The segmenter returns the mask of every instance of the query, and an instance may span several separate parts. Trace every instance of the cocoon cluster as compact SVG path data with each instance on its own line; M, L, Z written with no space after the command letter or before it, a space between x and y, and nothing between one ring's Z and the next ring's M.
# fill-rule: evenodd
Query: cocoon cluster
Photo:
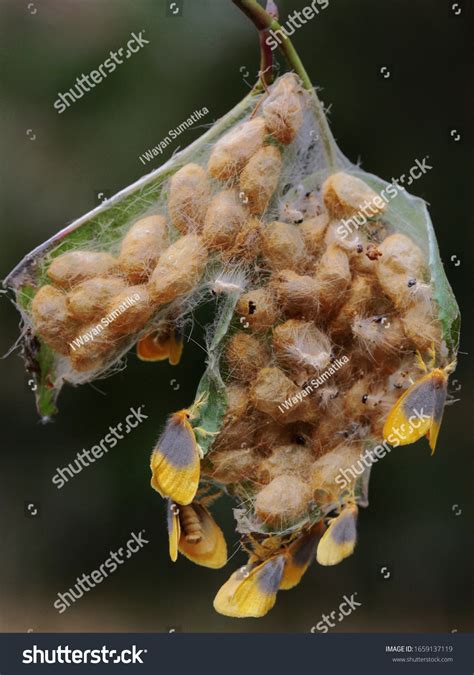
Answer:
M274 201L282 173L284 147L295 137L302 124L304 96L296 76L282 78L249 117L236 123L209 148L208 155L180 166L164 185L163 194L153 213L145 213L118 231L121 236L101 249L97 242L89 250L84 243L66 252L54 251L45 268L48 283L38 288L31 307L31 321L37 334L55 354L69 357L72 370L68 377L74 381L74 372L106 370L146 331L152 332L168 306L176 306L171 314L179 316L180 300L190 309L193 305L192 296L203 297L200 289L205 281L207 265L243 263L253 266L265 247L266 262L276 269L298 266L303 261L304 247L302 235L288 223L274 223L263 235L263 219ZM264 331L275 324L278 313L275 296L270 287L263 289L254 284L246 299L241 298L238 310L251 331ZM247 335L236 338L236 344L256 358L255 363L263 366L262 354L257 358L250 348L251 337ZM244 376L246 358L237 358L234 365L235 374L249 380L248 373Z
M54 352L69 359L73 372L102 371L135 342L165 322L169 333L179 312L191 312L202 299L235 298L222 344L208 354L213 384L224 402L221 422L199 465L205 491L211 483L222 487L239 502L238 530L244 536L251 566L277 561L323 532L329 513L343 519L354 519L366 492L367 474L350 473L368 445L380 442L388 412L419 373L420 358L443 349L442 331L432 290L428 253L394 226L379 195L343 161L337 169L321 168L308 121L310 102L297 77L289 73L278 80L245 120L240 120L192 162L180 167L165 184L160 205L120 231L120 240L103 251L80 249L54 256L44 272L48 282L38 288L32 301L31 320L37 335ZM346 237L341 234L342 221L355 215L369 202L373 215ZM193 416L181 410L171 421L189 443ZM294 585L286 563L282 589ZM324 565L335 558L323 551L317 554ZM338 480L342 471L350 472L343 485ZM195 462L201 449L195 441ZM80 340L90 332L94 339ZM205 395L194 407L204 405Z
M205 462L205 470L216 480L232 487L238 497L244 478L255 480L249 508L255 527L275 527L309 517L315 489L334 495L337 487L328 484L328 469L346 453L352 458L372 436L380 435L382 423L401 388L414 376L415 351L441 346L441 332L432 295L426 256L408 235L393 230L385 218L385 203L365 181L344 169L323 173L307 188L310 170L290 164L314 143L304 120L309 101L297 78L290 73L279 79L248 118L236 123L210 147L208 155L183 165L168 179L163 207L129 224L115 250L74 250L54 257L46 270L50 283L41 287L32 301L32 321L39 336L58 354L69 357L78 373L103 366L132 338L152 329L154 317L169 305L192 307L194 294L202 295L203 283L216 295L238 293L233 324L223 348L220 370L227 387L227 414ZM341 223L370 202L373 217L348 236L341 236ZM71 350L69 343L91 329L105 317L112 317L93 339ZM238 284L227 270L240 265ZM136 298L124 312L113 314L131 298ZM208 266L215 282L205 282ZM298 144L297 154L290 146Z
M384 218L384 204L375 209L375 218L346 238L340 235L341 218L353 215L367 200L379 204L376 193L359 178L341 171L326 177L314 192L322 197L309 218L299 202L286 200L278 221L260 212L261 248L254 258L264 261L248 276L252 288L241 294L236 306L235 331L227 340L222 372L228 384L228 413L202 468L205 475L226 486L227 490L242 501L242 512L238 518L239 531L259 538L250 542L250 560L266 561L277 555L287 535L290 539L322 515L345 503L350 517L358 511L352 505L363 488L358 472L364 450L382 440L384 423L401 394L420 374L415 352L440 347L441 330L432 296L426 257L410 237L393 231ZM322 565L334 557L321 555Z

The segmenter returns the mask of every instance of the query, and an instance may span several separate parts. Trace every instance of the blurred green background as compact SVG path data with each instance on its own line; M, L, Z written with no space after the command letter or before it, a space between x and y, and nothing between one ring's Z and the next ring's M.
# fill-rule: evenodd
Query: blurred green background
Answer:
M312 567L296 590L280 593L275 608L264 619L239 621L217 615L211 605L216 590L245 559L239 552L223 571L206 570L181 558L173 565L168 559L163 500L149 487L149 453L168 413L190 403L203 369L203 352L191 341L179 366L140 363L132 352L125 371L92 385L62 390L57 418L47 426L40 423L22 363L15 354L1 362L1 509L2 553L0 557L1 631L199 631L308 631L326 614L337 608L344 594L356 593L361 606L334 631L467 631L473 629L472 448L472 358L467 354L472 338L472 132L470 114L473 102L469 79L468 2L456 16L449 2L434 0L395 0L389 4L370 0L330 0L330 6L296 32L292 38L330 114L331 126L341 148L350 159L386 179L405 173L417 159L429 155L433 170L413 185L413 192L428 201L446 270L463 312L464 322L458 369L451 379L452 392L459 401L447 410L435 457L431 458L426 442L397 449L373 468L369 508L361 512L357 553L336 568ZM185 0L182 13L172 16L165 0L1 0L2 175L0 273L3 277L26 253L95 205L95 193L108 190L114 194L200 135L199 122L145 169L138 157L199 108L210 109L205 125L220 117L247 92L259 65L258 40L253 26L229 0ZM52 606L57 594L75 584L76 577L97 567L131 535L144 528L151 543L61 616ZM149 418L105 456L58 491L50 480L56 468L73 460L77 452L98 442L133 406L144 405ZM134 32L143 31L150 43L61 115L52 107L58 93L72 87L76 77L97 67ZM18 314L5 296L1 297L2 354L9 349L18 337ZM222 499L215 511L233 551L237 548L230 500ZM279 0L281 20L310 2ZM40 502L40 517L24 517L24 503ZM192 339L202 343L202 329L196 324ZM391 579L383 580L378 568L388 566ZM386 80L379 72L384 65L392 72Z

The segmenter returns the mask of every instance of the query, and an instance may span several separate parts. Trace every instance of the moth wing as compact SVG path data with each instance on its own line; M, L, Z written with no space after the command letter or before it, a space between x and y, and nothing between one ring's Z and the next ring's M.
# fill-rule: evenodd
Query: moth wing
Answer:
M248 576L243 575L242 569L233 574L218 592L214 601L214 608L220 613L225 615L239 618L248 617L262 617L275 605L276 595L280 586L285 563L284 557L280 555L258 565L252 569Z
M215 610L219 613L226 616L236 617L239 616L237 609L232 602L235 592L244 578L244 571L247 568L240 568L233 573L229 578L221 587L214 598L213 605Z
M175 504L171 500L167 500L167 521L169 544L169 554L172 561L176 562L178 554L178 544L180 537L181 531L179 519L179 512Z
M280 555L259 565L252 570L247 578L238 586L233 599L239 611L238 616L247 617L260 617L265 615L274 606L283 573L285 561L283 556Z
M168 340L161 341L155 331L138 341L136 349L137 355L140 360L153 362L166 360L169 356L169 344Z
M183 337L177 330L173 330L170 336L168 341L169 363L174 366L179 363L182 355L183 349Z
M326 531L320 540L317 549L317 559L318 563L324 566L330 566L338 564L353 553L356 544L357 534L356 526L357 514L357 507L349 507L343 510L341 514L332 520Z
M316 542L316 533L312 532L305 534L290 545L288 549L283 575L280 584L280 590L286 590L291 589L299 583L315 556Z
M443 415L447 392L447 377L443 371L441 375L437 374L437 378L435 381L435 399L432 423L430 426L428 435L429 444L433 454L435 450Z
M384 426L383 433L385 441L391 435L395 435L399 440L399 445L407 445L417 441L429 432L432 422L436 401L436 391L433 384L433 373L428 373L421 378L408 388L391 409ZM425 419L417 418L417 428L410 424L409 419L414 414L416 418L416 411L423 415ZM400 438L396 431L400 432L406 438Z
M186 539L183 532L179 541L179 552L196 564L215 569L223 567L227 561L227 547L223 533L208 510L202 504L195 503L191 505L199 519L202 531L202 537L200 541L196 543L190 543Z
M180 413L175 413L168 422L152 454L150 464L152 474L151 485L163 496L168 497L179 504L186 505L192 502L196 494L200 478L200 460L198 448L191 425Z

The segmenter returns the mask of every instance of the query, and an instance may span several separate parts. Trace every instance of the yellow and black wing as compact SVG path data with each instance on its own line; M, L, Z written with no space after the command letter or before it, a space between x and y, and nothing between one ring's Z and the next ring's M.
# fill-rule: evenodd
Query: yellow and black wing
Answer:
M251 617L262 617L274 606L281 581L285 564L285 559L283 555L279 555L253 567L249 572L246 566L234 573L218 592L214 600L214 607L216 611L224 615L238 618Z
M422 377L409 387L393 406L386 420L383 431L384 439L393 444L398 438L398 445L405 445L413 443L426 435L429 441L430 449L434 452L443 414L447 391L447 375L443 369L435 369Z
M192 502L197 492L200 476L200 460L199 451L192 427L188 420L186 411L181 411L171 416L152 454L150 464L152 475L151 484L162 496L170 498L179 504L187 505Z
M284 570L280 585L280 590L287 590L293 588L299 583L315 556L317 533L311 531L305 533L293 542L288 548Z
M353 553L356 544L357 534L356 526L358 509L355 505L350 505L343 509L339 516L332 519L326 531L320 540L317 549L317 559L318 563L324 566L331 566L339 563Z

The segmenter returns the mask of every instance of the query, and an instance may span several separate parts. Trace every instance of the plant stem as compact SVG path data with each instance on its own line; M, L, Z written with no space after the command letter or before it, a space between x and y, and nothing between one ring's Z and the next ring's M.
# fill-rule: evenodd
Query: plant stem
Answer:
M290 67L297 73L301 80L305 89L309 91L312 97L314 106L314 112L318 123L325 154L329 167L334 170L336 166L336 159L334 149L334 142L322 105L317 96L308 74L291 41L286 35L279 47ZM259 31L270 30L276 31L281 30L280 35L284 34L280 23L274 18L259 4L257 0L232 0L233 3L250 18Z
M268 87L273 81L273 55L271 50L266 41L268 34L268 30L262 30L259 34L261 59L260 64L260 77Z
M281 26L278 21L274 18L255 0L232 0L253 22L259 31L267 29L276 31L281 30ZM289 38L285 38L280 45L280 49L291 67L300 77L306 89L311 90L313 89L311 81L300 59Z

